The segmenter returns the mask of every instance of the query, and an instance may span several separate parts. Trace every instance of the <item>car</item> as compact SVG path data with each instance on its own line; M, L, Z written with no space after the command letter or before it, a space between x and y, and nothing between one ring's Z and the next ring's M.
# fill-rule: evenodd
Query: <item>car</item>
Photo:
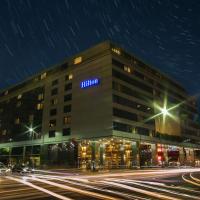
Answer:
M0 175L9 175L11 172L11 170L4 165L4 164L0 162Z
M26 174L33 173L33 169L31 167L20 164L18 164L14 165L14 167L12 169L13 174L14 173L18 173L24 175L22 174Z

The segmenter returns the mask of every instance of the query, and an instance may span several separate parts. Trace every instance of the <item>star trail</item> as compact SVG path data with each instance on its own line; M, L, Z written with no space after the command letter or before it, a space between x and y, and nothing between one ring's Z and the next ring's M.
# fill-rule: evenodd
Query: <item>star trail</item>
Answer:
M188 0L163 0L125 0L44 0L0 0L0 7L0 87L1 89L20 82L26 78L64 59L95 44L109 39L120 45L137 56L179 81L192 95L200 92L199 86L200 80L200 58L199 54L200 50L200 2L197 0L186 1Z

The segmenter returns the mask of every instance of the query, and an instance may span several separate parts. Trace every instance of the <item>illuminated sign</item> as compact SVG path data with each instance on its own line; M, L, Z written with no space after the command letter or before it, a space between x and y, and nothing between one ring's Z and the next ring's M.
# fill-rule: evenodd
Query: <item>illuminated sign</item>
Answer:
M83 88L91 87L97 85L99 85L100 81L98 78L93 78L95 79L91 79L85 80L80 83L80 87Z

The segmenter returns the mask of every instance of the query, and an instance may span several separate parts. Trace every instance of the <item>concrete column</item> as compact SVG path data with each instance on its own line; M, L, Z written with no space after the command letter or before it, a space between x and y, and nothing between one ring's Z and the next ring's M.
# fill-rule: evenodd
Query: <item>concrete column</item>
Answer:
M155 144L151 144L152 157L152 161L153 162L150 164L154 166L158 164L157 157L157 145Z
M184 165L185 163L185 154L183 148L184 147L179 147L179 161L181 165Z
M43 166L48 164L48 145L41 145L40 154L40 165L44 165Z
M25 162L25 158L26 154L25 156L26 152L26 146L23 146L23 150L22 159L23 163Z
M137 167L140 166L140 162L139 149L139 142L132 142L132 165L133 167Z
M121 166L119 167L124 167L125 163L124 156L125 155L124 146L122 143L120 146L120 164Z
M99 151L100 155L100 160L99 158L100 162L100 166L103 167L104 166L105 156L105 145L104 144L100 144L100 151L99 149L100 153Z

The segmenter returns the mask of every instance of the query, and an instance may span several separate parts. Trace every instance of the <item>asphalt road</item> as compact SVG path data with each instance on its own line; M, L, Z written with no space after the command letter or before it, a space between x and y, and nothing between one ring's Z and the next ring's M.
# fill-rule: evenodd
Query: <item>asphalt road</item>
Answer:
M8 200L13 199L20 200L31 199L38 200L43 199L47 200L58 199L69 200L74 199L78 200L99 199L107 200L130 199L136 199L140 200L149 199L164 199L168 200L189 199L193 199L200 200L200 168L188 168L184 169L171 169L139 170L133 170L129 171L119 170L110 172L98 173L80 173L65 171L54 172L52 171L38 171L33 174L23 176L19 175L3 176L0 177L0 200Z

